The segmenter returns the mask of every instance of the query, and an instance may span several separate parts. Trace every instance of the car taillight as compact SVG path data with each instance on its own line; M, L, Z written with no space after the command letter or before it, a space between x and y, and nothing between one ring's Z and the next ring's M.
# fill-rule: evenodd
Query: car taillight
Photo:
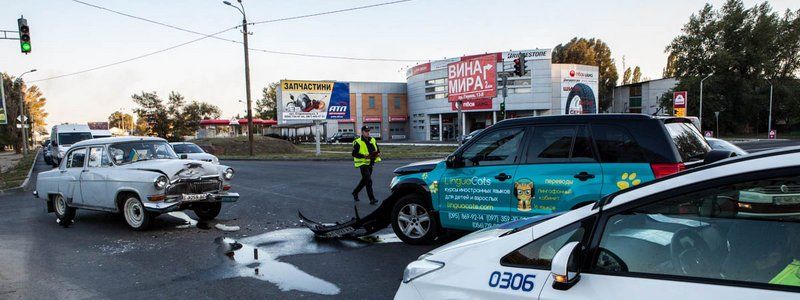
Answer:
M682 163L651 163L651 168L656 179L680 172L685 169L685 165Z
M223 187L223 191L227 191L231 189L231 186L229 185L224 185Z

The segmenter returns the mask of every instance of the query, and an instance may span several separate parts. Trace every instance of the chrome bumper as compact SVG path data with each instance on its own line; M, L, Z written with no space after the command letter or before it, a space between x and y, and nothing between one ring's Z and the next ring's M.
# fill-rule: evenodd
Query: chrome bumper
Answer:
M231 202L236 202L240 197L238 193L232 192L221 192L217 193L207 193L206 199L194 201L185 201L182 199L182 195L168 195L165 200L156 202L148 201L144 202L145 209L150 212L160 213L164 213L173 211L182 210L191 205L197 203Z

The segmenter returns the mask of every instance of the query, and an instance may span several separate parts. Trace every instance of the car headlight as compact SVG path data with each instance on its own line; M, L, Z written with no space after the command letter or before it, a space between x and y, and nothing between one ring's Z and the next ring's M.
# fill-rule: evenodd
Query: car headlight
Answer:
M390 182L389 187L391 189L397 184L399 180L397 176L394 176Z
M425 255L423 255L420 259L409 264L404 271L403 276L403 283L407 283L415 279L443 268L445 264L442 262L435 261L424 259Z
M163 176L159 176L154 182L154 185L156 189L160 190L164 189L167 185L168 184L168 180L167 177L162 175Z
M223 178L226 180L231 180L234 174L234 170L231 168L227 168L223 174Z

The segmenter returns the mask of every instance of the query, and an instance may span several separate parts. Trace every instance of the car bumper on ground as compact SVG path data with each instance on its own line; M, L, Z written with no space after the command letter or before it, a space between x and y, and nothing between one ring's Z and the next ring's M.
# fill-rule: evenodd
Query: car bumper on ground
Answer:
M195 200L187 201L183 199L183 195L173 195L167 196L163 201L147 201L143 203L147 211L155 213L163 213L187 209L188 208L195 204L202 203L229 202L236 202L240 197L238 193L232 192L222 192L220 193L207 193L205 199L201 200Z

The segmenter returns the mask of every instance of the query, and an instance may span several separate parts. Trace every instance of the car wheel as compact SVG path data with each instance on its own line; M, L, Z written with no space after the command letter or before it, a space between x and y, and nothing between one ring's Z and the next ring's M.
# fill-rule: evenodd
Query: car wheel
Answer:
M59 195L55 195L53 198L53 207L58 220L59 224L66 226L70 225L73 221L76 214L76 209L68 206L66 200L63 196Z
M572 87L568 96L564 114L592 114L597 112L596 101L592 89L587 84L579 83Z
M125 220L127 224L131 229L139 231L147 229L151 222L153 217L151 214L146 211L144 206L138 198L134 196L130 196L123 202L123 213Z
M416 194L403 196L394 206L391 220L393 230L398 237L407 244L418 245L430 244L438 237L438 225L431 211L430 207L427 205L422 197Z
M199 219L205 221L212 220L217 217L221 210L222 204L221 202L213 202L211 203L199 203L194 206L193 210Z

